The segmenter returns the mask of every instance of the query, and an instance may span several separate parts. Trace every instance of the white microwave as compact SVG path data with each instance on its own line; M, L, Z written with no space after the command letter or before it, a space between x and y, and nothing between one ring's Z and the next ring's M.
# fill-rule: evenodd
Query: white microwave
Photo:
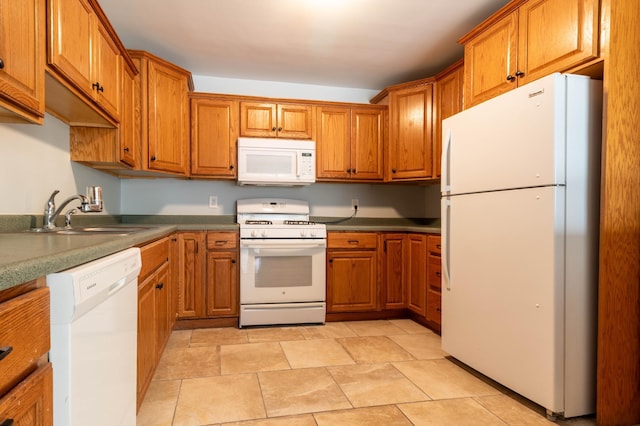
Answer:
M305 186L315 182L316 174L316 159L315 142L307 140L290 140L270 138L253 138L239 137L238 142L238 184L247 185Z

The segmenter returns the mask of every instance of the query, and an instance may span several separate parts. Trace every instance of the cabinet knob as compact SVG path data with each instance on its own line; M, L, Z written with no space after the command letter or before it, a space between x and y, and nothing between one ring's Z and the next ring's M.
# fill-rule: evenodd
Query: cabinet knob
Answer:
M97 82L92 84L92 88L98 91L103 92L104 90L105 89L101 86L100 86L99 82Z
M164 286L164 285L162 282L156 285L156 289L161 290Z
M151 161L156 161L156 156L151 156L150 160L151 158Z
M4 61L1 57L0 60L0 69L3 69L5 65L4 62Z
M516 77L520 77L524 76L524 72L522 72L518 70L519 71L516 71L515 75Z
M130 149L127 147L126 147L122 150L125 152L129 152Z
M274 127L276 126L272 127L272 131L276 131L276 127Z
M397 170L394 168L392 169L392 173L396 173Z
M508 81L511 82L515 81L516 77L510 74L506 77L507 82Z
M347 173L351 173L351 169L349 167L346 171Z
M234 165L230 165L229 168L230 170L234 170Z
M439 308L438 306L436 309L436 312L440 312L441 310L440 306Z
M5 358L12 352L13 348L12 346L8 346L4 347L0 347L0 360L4 359Z
M356 169L353 169L352 173L353 172L355 175L357 173Z
M278 131L282 131L282 127L278 127Z
M235 264L236 262L235 258L234 260L233 258L231 261L232 264Z

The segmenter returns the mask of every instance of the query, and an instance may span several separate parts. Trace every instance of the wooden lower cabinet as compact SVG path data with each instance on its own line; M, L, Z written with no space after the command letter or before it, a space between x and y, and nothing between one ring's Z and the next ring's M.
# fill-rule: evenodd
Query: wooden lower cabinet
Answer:
M177 239L179 257L178 296L178 319L185 320L213 319L227 317L237 317L239 308L238 279L238 231L198 231L196 232L178 232Z
M408 246L408 241L407 234L403 233L382 233L380 236L382 248L381 256L382 260L383 276L384 300L383 304L385 309L402 309L407 307L407 294L408 280L406 263Z
M419 316L425 316L427 306L427 241L429 237L423 234L408 234L408 250L406 262L408 270L407 274L408 280L408 309Z
M440 331L441 325L441 237L438 235L429 235L427 244L428 246L428 276L427 280L428 284L427 297L427 306L426 317L428 324L438 331Z
M137 407L139 407L149 386L165 346L170 336L173 325L174 314L172 308L172 290L170 268L170 237L166 237L141 247L142 267L139 277L138 294L138 345L137 378Z
M0 363L0 425L30 425L51 426L53 422L53 412L52 365L48 361L47 354L50 348L50 305L49 290L43 277L11 288L0 291L0 352L2 356Z
M378 309L377 243L377 235L373 233L351 233L329 232L327 239L327 313L372 311Z

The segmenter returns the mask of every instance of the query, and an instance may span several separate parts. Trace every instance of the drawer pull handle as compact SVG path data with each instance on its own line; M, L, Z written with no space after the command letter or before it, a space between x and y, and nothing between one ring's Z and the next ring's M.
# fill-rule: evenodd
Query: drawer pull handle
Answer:
M4 419L0 424L0 426L13 426L14 422L14 420L12 419Z
M441 244L436 244L436 248L439 249L441 249Z
M5 347L0 347L0 360L2 360L5 358L12 352L13 348L12 346L9 346Z
M351 244L359 244L359 240L348 240L348 243Z
M441 272L439 271L434 274L438 277L441 277Z
M227 244L227 241L221 240L216 240L215 243L216 246L222 246Z
M440 312L441 310L442 309L438 307L437 309L436 307L436 312Z

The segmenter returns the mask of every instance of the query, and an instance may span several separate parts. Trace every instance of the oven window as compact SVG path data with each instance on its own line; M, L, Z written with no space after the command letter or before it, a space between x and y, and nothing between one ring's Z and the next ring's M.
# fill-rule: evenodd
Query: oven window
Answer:
M312 256L285 256L281 257L273 256L255 256L255 287L260 288L287 287L301 287L312 286Z

